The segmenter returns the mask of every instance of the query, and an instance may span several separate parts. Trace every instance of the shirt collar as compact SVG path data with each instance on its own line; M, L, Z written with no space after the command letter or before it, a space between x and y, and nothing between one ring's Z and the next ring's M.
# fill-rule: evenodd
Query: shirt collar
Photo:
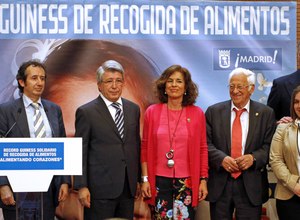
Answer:
M32 104L30 103L34 103L33 102L29 97L24 94L23 95L23 99L24 107L26 108ZM43 108L42 101L41 103L41 98L39 98L37 102L40 106L41 107Z
M104 97L102 93L100 93L101 98L102 98L105 103L108 108L113 102ZM120 96L119 99L115 102L118 103L121 107L122 105L122 100Z
M250 106L250 99L245 106L244 105L243 109L246 109L247 112L249 112ZM231 110L232 112L235 107L237 109L240 110L239 108L235 106L233 102L231 100Z

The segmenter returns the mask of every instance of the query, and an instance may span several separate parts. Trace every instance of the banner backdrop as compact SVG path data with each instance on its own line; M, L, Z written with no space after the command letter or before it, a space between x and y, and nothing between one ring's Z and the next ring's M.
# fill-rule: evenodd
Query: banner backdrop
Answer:
M82 0L37 0L33 1L25 0L0 0L0 103L19 97L15 76L21 63L30 59L39 59L45 63L48 71L46 89L43 96L59 104L62 108L68 136L73 136L74 130L75 111L77 107L95 98L99 93L97 89L95 71L107 59L115 59L123 65L126 73L125 78L126 84L123 96L139 104L142 114L148 105L156 101L153 91L153 82L164 69L174 64L179 64L189 69L193 79L199 87L199 96L196 104L205 111L208 106L221 101L229 99L228 88L228 73L237 66L253 70L257 75L256 90L251 98L266 104L273 78L296 71L296 2L226 2L189 0L179 1L172 0L162 1L149 0L132 1L128 0L116 1Z
M11 98L10 94L17 88L14 79L19 64L27 59L38 58L47 63L50 59L52 73L58 75L67 73L72 76L76 75L77 66L95 71L97 66L104 60L95 57L96 50L110 54L114 52L116 56L125 56L131 63L128 68L137 64L138 60L131 59L129 51L122 51L125 49L140 56L148 66L147 77L154 78L170 65L179 64L188 68L191 72L194 80L199 85L200 95L197 104L205 110L210 105L221 100L228 98L226 86L228 73L235 67L244 67L254 70L257 74L257 90L253 98L265 103L273 78L292 72L296 67L296 2L241 2L165 1L139 1L134 3L130 1L97 1L93 0L57 1L48 1L44 0L32 1L20 0L13 3L8 0L1 0L0 9L0 48L2 52L0 56L1 70L1 101L5 101ZM88 98L82 88L79 98ZM96 66L91 66L91 59L97 62ZM85 45L92 47L93 51L86 49ZM143 71L132 74L145 75ZM146 96L149 91L142 90ZM55 79L53 84L60 85ZM14 98L19 95L14 91ZM61 53L58 60L56 54ZM63 67L63 72L58 72ZM143 69L143 63L139 63ZM59 50L65 49L64 53ZM69 94L60 93L65 96Z
M19 65L24 61L34 58L44 61L48 69L47 87L44 97L61 104L67 125L66 127L69 137L74 133L74 112L78 106L92 99L98 95L95 76L96 69L107 59L116 59L125 66L127 84L123 95L139 104L142 110L155 101L152 89L153 80L165 69L173 64L179 64L189 69L194 80L199 86L199 97L196 104L204 110L210 105L229 98L227 86L227 78L230 71L236 67L243 67L253 70L257 75L256 91L251 98L266 104L273 78L293 72L296 68L296 2L240 2L188 1L102 1L90 0L58 1L38 0L34 1L18 0L13 3L9 0L0 0L0 64L1 68L0 89L0 103L19 96L15 76Z

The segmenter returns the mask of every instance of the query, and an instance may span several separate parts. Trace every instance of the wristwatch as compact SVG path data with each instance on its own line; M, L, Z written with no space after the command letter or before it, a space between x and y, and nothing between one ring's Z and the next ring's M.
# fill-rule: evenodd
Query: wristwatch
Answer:
M148 176L141 176L141 181L142 183L147 182L148 182Z
M205 180L207 182L208 181L208 177L200 177L200 181L203 180Z

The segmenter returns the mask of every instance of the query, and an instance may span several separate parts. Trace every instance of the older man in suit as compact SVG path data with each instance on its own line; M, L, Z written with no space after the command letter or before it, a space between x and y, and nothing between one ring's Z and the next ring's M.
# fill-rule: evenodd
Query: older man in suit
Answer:
M85 219L97 220L117 217L120 218L133 219L134 203L134 198L140 173L139 163L140 147L140 128L139 124L140 114L139 106L121 97L123 86L124 88L124 70L119 62L112 60L108 60L101 65L97 71L97 82L100 95L95 99L77 109L76 113L75 132L75 136L83 138L83 176L75 176L74 182L75 188L79 188L79 199L85 207Z
M19 89L22 94L21 98L5 103L0 105L0 133L3 138L26 137L66 137L61 108L58 105L46 100L40 98L45 88L46 74L45 66L41 63L35 60L31 60L22 64L19 69L16 77ZM68 194L68 186L70 183L70 177L64 176L55 176L53 179L47 192L43 193L43 219L54 219L55 213L55 208L58 204L58 201L62 201L65 200ZM4 220L16 220L16 211L15 196L12 191L7 177L0 177L0 190L1 198L0 205L3 209ZM38 106L41 119L41 132L37 132L35 129L34 120L36 112L35 105Z
M236 219L260 219L262 205L268 198L268 184L266 166L268 162L270 144L276 125L274 112L271 108L250 99L251 94L255 91L255 75L252 71L241 68L237 68L230 73L229 78L229 91L231 99L211 106L206 110L207 130L207 137L209 152L209 172L208 189L209 193L207 198L210 203L211 220L231 220L234 210Z

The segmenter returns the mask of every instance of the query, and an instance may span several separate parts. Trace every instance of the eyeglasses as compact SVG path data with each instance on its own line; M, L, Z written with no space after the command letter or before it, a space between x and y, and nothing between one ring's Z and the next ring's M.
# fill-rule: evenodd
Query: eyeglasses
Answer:
M101 81L102 82L107 85L110 86L112 86L114 84L117 86L119 86L123 84L124 83L123 79L118 79L112 80L114 79L107 79L109 80Z
M228 87L230 90L230 91L234 91L235 89L235 88L240 91L245 90L243 89L250 87L248 86L253 86L251 85L237 85L229 84Z

